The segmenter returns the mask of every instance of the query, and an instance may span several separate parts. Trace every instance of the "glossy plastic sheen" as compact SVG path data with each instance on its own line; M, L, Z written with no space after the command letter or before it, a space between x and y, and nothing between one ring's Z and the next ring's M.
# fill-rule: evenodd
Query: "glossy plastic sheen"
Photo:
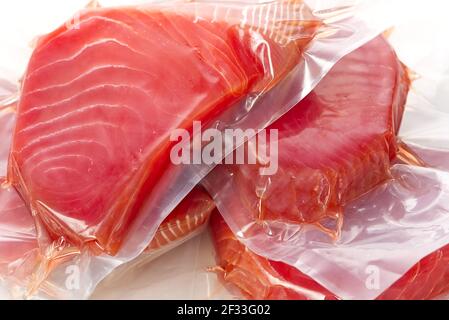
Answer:
M200 187L196 187L176 208L164 221L158 229L151 243L145 251L146 254L151 254L152 252L160 250L166 247L170 247L170 244L179 240L188 238L190 234L194 234L204 226L207 224L211 213L215 207L214 202L204 189Z
M347 138L355 145L359 137L372 133L379 123L393 124L394 130L384 135L382 131L376 131L386 149L362 153L357 148L353 148L335 158L329 158L334 165L342 161L349 162L360 157L379 165L380 170L372 169L363 174L357 174L359 168L363 168L363 161L353 162L349 171L341 171L338 187L345 186L346 176L359 181L348 184L363 193L348 200L343 196L338 197L346 214L341 235L334 244L320 232L282 221L264 221L252 220L251 207L238 196L226 190L226 180L216 175L212 181L218 181L221 192L214 194L218 207L232 230L249 249L270 260L282 262L302 272L338 297L346 298L370 299L389 296L407 298L419 297L426 298L440 293L439 285L445 288L445 277L440 271L446 264L445 250L436 251L447 245L447 193L449 180L447 173L439 170L402 165L395 165L389 174L390 161L398 150L394 137L401 115L409 83L406 74L391 48L379 37L344 58L337 64L310 95L298 105L309 103L312 107L311 112L298 113L295 108L279 120L279 124L288 123L286 138L299 142L287 144L291 148L282 148L282 130L280 134L279 153L300 150L310 144L322 151L318 138L309 141L299 139L305 130L303 123L311 123L313 127L321 115L314 116L313 112L326 104L331 112L323 115L325 125L329 119L337 125L323 134L332 140L331 145L324 139L321 143L332 150L337 146L343 147ZM353 105L356 110L374 106L373 100L382 102L376 114L362 113L369 116L361 122L356 111L345 115L343 111ZM302 158L325 156L299 152L303 157L291 158L290 162L303 163ZM277 187L278 199L289 195L289 187ZM359 188L368 181L378 188L360 197L370 189ZM233 181L238 174L227 175L230 190L236 188ZM317 198L311 191L310 201L297 201L302 206L310 202L314 204ZM405 278L401 278L411 267L427 256ZM301 176L301 172L290 171L292 181ZM317 189L308 189L314 191L327 190L317 183ZM411 154L405 157L406 153L401 149L401 158L410 159ZM382 114L382 106L394 106ZM394 283L402 284L405 288L396 289ZM327 183L330 179L318 179L314 181ZM274 205L285 207L283 200ZM373 173L384 179L372 179ZM396 81L390 81L392 74ZM341 77L346 72L349 77ZM367 147L366 141L360 144ZM393 179L385 180L388 175ZM333 135L341 139L332 139Z
M222 113L251 92L260 93L279 82L300 59L303 48L312 38L319 23L311 21L313 17L300 1L284 1L274 6L273 10L283 8L288 15L296 18L297 24L282 23L283 15L278 15L263 24L239 24L239 12L231 8L220 11L218 7L210 6L200 7L182 3L179 8L133 8L93 9L80 16L79 23L71 28L64 26L38 41L24 78L18 108L18 117L10 161L9 180L20 192L52 238L63 237L79 246L87 244L112 254L116 253L129 227L151 193L155 183L168 167L170 150L174 143L168 140L172 131L179 128L190 129L194 120L207 124L218 114ZM216 20L198 20L194 8ZM261 7L253 9L259 14L274 13ZM261 47L262 43L270 47L269 54ZM226 19L227 14L234 18Z
M278 134L278 170L272 175L261 175L262 165L241 165L219 166L208 178L217 201L225 207L230 206L229 202L239 202L244 208L242 212L233 211L229 213L241 230L247 230L253 220L256 224L255 229L263 223L267 229L272 221L275 229L280 223L293 224L313 224L337 239L343 222L343 208L349 202L364 194L388 178L390 164L397 154L396 135L401 121L409 86L407 74L390 46L381 36L339 61L313 92L291 111L267 129L267 136L273 128ZM237 196L221 189L223 185L229 185L228 190L237 190ZM256 149L255 140L249 142L248 149ZM272 150L268 141L265 149ZM264 159L258 159L258 163L265 163Z
M317 300L321 299L332 300L340 299L308 276L291 266L281 262L270 261L252 252L247 248L235 237L218 212L214 212L211 221L211 228L217 254L218 267L214 269L227 287L236 293L249 299L304 300ZM382 294L377 298L383 300L421 300L435 298L449 290L449 245L423 258Z
M168 151L174 143L168 141L168 134L175 128L191 129L193 120L202 120L203 128L257 130L271 124L307 95L340 58L376 36L391 24L383 18L381 23L370 15L377 3L369 2L363 8L343 6L344 0L322 6L320 1L307 1L314 5L311 10L300 1L276 0L265 2L246 0L241 2L196 0L192 1L171 1L135 7L109 8L89 8L63 26L38 41L22 85L18 110L19 118L9 164L9 180L14 184L35 214L39 233L39 245L49 253L34 275L32 283L19 291L27 295L29 285L37 297L87 298L99 282L114 269L135 259L147 248L161 224L176 207L215 165L177 165L170 163ZM79 270L79 286L70 289L66 287L67 271ZM46 266L63 257L63 262L49 274Z
M51 254L50 250L43 251L39 248L38 239L33 217L16 190L7 183L4 171L0 179L0 278L11 277L10 281L15 284L26 283L27 278L37 276L34 269L42 263L46 266L43 272L49 272L65 259L61 258L48 265L44 254ZM209 195L200 187L196 187L175 209L164 221L158 229L153 239L143 254L139 257L138 263L147 262L163 254L181 244L196 235L202 230L209 220L210 215L215 206ZM6 163L15 121L16 120L15 105L13 104L0 108L0 122L1 126L0 139L0 163ZM51 291L47 287L45 291ZM134 266L135 262L130 264ZM45 280L43 286L45 287Z

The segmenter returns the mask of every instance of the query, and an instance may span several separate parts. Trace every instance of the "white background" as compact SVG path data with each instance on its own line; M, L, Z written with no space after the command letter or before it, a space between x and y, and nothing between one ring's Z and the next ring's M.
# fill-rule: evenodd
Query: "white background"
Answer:
M396 48L401 59L420 76L414 84L414 93L420 97L419 101L415 100L411 103L420 103L449 116L449 24L447 17L449 10L449 2L442 0L391 0L391 11L396 15L394 31L390 39ZM206 267L214 265L213 250L209 237L205 234L189 242L151 263L137 269L117 279L113 277L105 282L93 296L98 299L117 298L148 298L175 299L188 298L201 299L230 297L217 282L213 274L206 272ZM0 78L16 83L23 73L30 53L33 40L39 35L50 31L72 16L88 2L84 0L61 1L57 0L16 0L2 2L0 13ZM417 130L419 124L406 118L402 133L411 141L427 140L423 130ZM102 0L103 5L138 3L146 2L141 0ZM434 139L427 139L441 147L449 148L446 138L438 141ZM441 136L449 134L446 128L439 128Z

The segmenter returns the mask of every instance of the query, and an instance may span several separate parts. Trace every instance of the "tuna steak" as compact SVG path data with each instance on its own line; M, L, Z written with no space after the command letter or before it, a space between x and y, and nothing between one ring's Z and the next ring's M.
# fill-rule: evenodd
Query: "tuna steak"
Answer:
M0 276L14 273L14 276L19 278L29 276L35 266L40 260L40 254L34 220L24 202L14 188L7 184L6 179L0 175ZM145 251L145 255L158 256L194 235L208 222L209 217L215 206L212 200L203 188L197 186L175 209L164 221L157 231L155 237ZM6 162L10 146L10 142L16 117L13 107L0 107L0 163Z
M335 238L339 235L343 219L342 210L346 203L362 195L389 177L390 163L396 156L398 150L396 136L401 120L410 83L405 69L398 60L393 50L381 36L340 60L314 91L288 113L267 129L278 129L278 170L274 175L262 176L260 172L261 165L250 164L221 166L211 176L211 185L214 181L228 180L222 183L232 182L238 196L228 195L218 192L217 197L225 207L234 208L241 206L245 211L245 215L234 211L230 213L240 227L244 226L251 222L272 221L294 224L313 224Z
M19 191L39 221L53 238L63 238L74 244L112 254L117 252L130 225L140 211L169 164L169 151L173 145L169 140L170 133L177 128L191 129L193 119L206 123L249 94L260 93L277 84L300 59L304 47L312 38L319 24L300 0L291 0L262 5L239 7L232 3L216 5L194 2L155 6L92 9L78 17L76 25L63 26L38 41L24 77L18 109L18 117L9 164L8 179ZM268 19L247 19L247 13Z
M145 252L150 253L158 250L171 247L185 241L201 229L201 227L205 226L209 220L211 214L215 207L215 205L212 199L204 189L200 187L196 187L177 207L163 222L157 231L152 241Z
M217 254L218 266L215 270L228 287L249 299L289 299L293 300L314 299L325 299L331 300L340 299L312 279L295 268L281 262L271 261L252 252L237 240L218 212L214 212L211 218L211 226ZM417 300L435 298L449 290L449 246L446 246L423 259L413 267L377 299L396 300L412 299Z

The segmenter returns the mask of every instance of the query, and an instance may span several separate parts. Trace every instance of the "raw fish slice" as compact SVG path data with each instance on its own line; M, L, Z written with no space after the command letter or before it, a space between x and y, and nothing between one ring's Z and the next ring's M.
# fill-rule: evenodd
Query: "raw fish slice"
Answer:
M7 184L6 179L0 175L0 277L9 274L17 278L28 277L42 257L38 243L34 220L24 202L14 188ZM195 235L208 221L210 215L215 206L211 198L203 188L197 186L175 209L163 222L156 233L155 237L145 251L146 258L159 256ZM10 148L14 125L16 120L15 105L0 107L0 163L6 163Z
M17 188L37 219L54 239L61 238L77 246L86 246L93 250L113 254L118 251L130 225L139 214L147 214L141 210L156 184L170 165L169 152L174 143L168 140L174 129L183 128L190 130L194 119L206 124L249 94L259 93L276 85L300 60L305 45L312 39L319 24L300 0L290 0L257 5L237 6L231 3L217 4L191 2L154 6L92 9L81 14L75 25L63 26L38 41L23 81L18 110L18 117L9 165L8 179ZM266 19L253 19L261 15Z
M239 203L228 207L243 206L251 217L230 213L241 227L253 221L271 221L295 224L314 224L334 237L338 237L343 219L342 210L345 204L364 194L389 177L390 164L397 154L396 134L399 128L410 83L405 69L399 61L392 49L383 37L378 37L338 62L316 89L286 115L267 129L278 129L278 171L273 175L262 176L259 169L263 166L247 164L226 166L225 172L214 178L219 180L222 176L234 180L238 196L231 195L222 202L229 206L229 201ZM268 141L271 131L267 130ZM259 163L264 163L265 159L260 159Z
M146 250L147 253L149 253L166 248L170 248L187 240L201 230L202 227L206 225L215 206L214 202L205 190L200 187L196 187L177 207L163 222L157 231L152 241Z
M37 235L33 218L25 204L14 188L6 186L5 178L0 178L0 277L13 272L17 279L19 272L25 276L29 276L26 271L33 272L32 268L40 261L41 255L37 240ZM212 200L202 188L197 187L184 199L159 227L154 238L145 251L142 258L146 259L160 256L196 235L207 223L215 206ZM56 266L52 265L50 269Z
M239 241L234 235L218 212L214 212L211 218L211 227L217 255L218 266L214 269L229 288L249 299L290 299L294 300L313 299L340 299L312 279L295 268L281 262L270 261L252 252ZM423 259L409 270L406 274L377 298L389 300L396 299L406 299L421 300L435 298L449 290L449 246L446 246Z
M38 244L34 220L25 204L14 188L7 185L4 178L0 178L0 278L7 277L11 282L28 283L28 279L32 279L29 283L31 292L44 282L51 271L72 256L66 252L60 257L57 251L53 252L45 251L51 254L51 259L45 258ZM159 227L154 238L142 255L129 265L135 266L139 263L145 263L157 258L198 234L207 223L210 215L215 206L208 194L202 188L197 187L183 200ZM77 250L72 252L77 255Z
M279 272L274 268L269 260L253 253L237 239L225 222L217 210L211 217L211 231L216 251L217 267L213 268L226 286L238 295L242 295L246 298L251 299L277 299L281 300L290 299L334 299L333 295L309 278L298 271L295 273L298 283L294 283L287 279L281 276Z

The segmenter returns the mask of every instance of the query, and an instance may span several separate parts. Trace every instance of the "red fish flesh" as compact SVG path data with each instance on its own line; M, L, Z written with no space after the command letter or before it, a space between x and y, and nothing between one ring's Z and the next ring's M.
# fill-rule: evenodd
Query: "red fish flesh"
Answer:
M135 218L170 163L169 151L174 144L168 139L173 130L180 128L190 130L195 119L207 123L252 92L260 93L277 84L301 58L304 47L313 37L319 24L301 0L291 0L265 5L246 6L244 11L232 4L212 4L191 2L154 6L91 9L81 14L74 25L64 25L38 41L23 80L18 108L18 117L9 164L8 180L17 188L39 221L53 238L63 238L74 244L112 254L117 252L130 225ZM244 19L248 11L254 15L263 15L269 19Z
M217 254L218 266L215 270L229 288L249 299L289 299L293 300L316 299L336 300L340 299L312 279L295 268L281 262L271 261L252 252L239 241L234 235L218 212L214 212L211 218L211 226ZM377 299L394 300L392 299L403 300L407 299L414 300L422 300L435 298L449 290L449 246L446 246L423 259L412 268L381 295Z
M210 216L215 207L215 205L212 199L204 189L200 187L196 187L177 207L164 221L159 228L156 233L146 252L150 253L164 248L174 244L179 244L180 241L184 241L194 234L207 224Z
M40 261L41 253L38 244L34 220L24 202L14 188L7 184L6 179L0 175L0 275L14 274L15 277L24 277L29 276L36 264ZM164 221L158 229L154 238L146 250L144 254L158 256L182 242L190 238L206 224L215 206L213 201L204 189L197 186L175 209ZM16 117L13 107L0 107L0 163L6 162L10 146L10 142Z
M0 178L0 197L0 275L6 275L12 272L16 278L19 272L24 276L30 276L25 272L32 272L32 268L40 261L40 253L34 221L27 207L14 188L7 186L4 178ZM154 238L145 251L144 255L158 256L191 238L206 225L215 206L208 194L202 188L197 187L181 202L159 227Z
M219 168L227 179L233 179L237 196L231 195L222 202L229 204L240 202L229 207L243 207L252 217L243 218L242 213L231 213L236 220L245 219L243 226L250 221L279 221L292 224L313 224L334 237L338 237L343 219L342 212L345 204L362 195L389 177L390 162L396 157L398 149L396 135L399 128L410 83L406 70L398 59L394 51L383 37L378 37L361 48L350 54L337 63L316 89L286 115L269 127L267 131L269 137L271 129L278 129L278 170L274 175L262 176L260 172L261 165L248 164L223 166Z
M27 281L31 279L29 283L31 290L38 288L41 283L46 280L47 275L60 263L65 262L66 258L61 259L57 256L49 260L44 258L38 244L34 220L25 204L14 188L7 186L4 178L0 178L0 192L0 277L12 277L12 281ZM197 187L187 196L159 227L154 238L141 256L137 261L147 261L158 257L193 237L206 225L215 206L212 200L202 188ZM40 266L44 274L35 274L36 266Z

